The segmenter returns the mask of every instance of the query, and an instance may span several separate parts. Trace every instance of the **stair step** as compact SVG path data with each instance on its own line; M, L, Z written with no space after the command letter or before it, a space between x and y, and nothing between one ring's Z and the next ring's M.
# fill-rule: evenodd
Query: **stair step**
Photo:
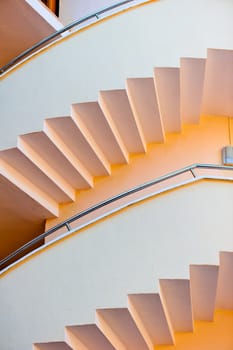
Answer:
M37 202L47 210L48 210L51 216L58 216L58 199L67 199L64 195L56 185L51 182L41 171L16 148L12 148L4 151L0 151L0 171L2 176L3 176L14 185L30 197Z
M111 344L95 324L90 324L88 325L69 326L65 327L66 339L67 343L71 346L73 350L114 350L114 348Z
M72 118L72 116L71 115L71 119L74 123L76 127L79 131L83 136L87 142L91 147L94 152L98 158L104 166L108 173L108 176L111 172L111 165L107 158L106 157L102 149L101 149L96 141L89 131L86 127L85 124L80 121L80 119L78 123L78 118Z
M50 138L59 149L66 154L66 156L72 163L75 158L75 163L81 163L84 168L93 176L104 176L110 174L110 165L96 144L92 144L88 142L84 135L74 122L71 117L58 117L58 118L45 119L45 131ZM65 152L63 145L65 145L68 152Z
M18 187L10 181L4 176L0 174L0 187L1 199L0 203L1 217L1 231L5 233L11 242L13 235L10 235L11 229L11 222L9 222L11 215L14 217L13 226L14 226L18 219L18 221L21 227L17 229L17 234L23 230L26 235L27 226L25 222L30 226L37 227L39 226L41 221L41 227L43 227L43 223L45 219L50 217L54 217L55 214L51 213L44 205L42 205L23 190ZM34 235L36 235L36 229L33 229ZM56 213L58 213L58 209L56 206ZM19 205L19 203L23 203L23 205ZM27 219L30 218L30 221ZM31 219L33 222L32 224Z
M181 118L182 122L189 124L198 124L200 120L201 109L203 88L204 80L205 68L205 64L206 60L199 58L181 58L180 61L180 108Z
M55 183L49 179L46 175L29 160L18 148L13 148L4 151L0 151L0 159L6 162L26 179L29 181L41 191L45 193L53 200L58 203L68 202L71 199L58 187L57 187Z
M189 280L183 279L161 279L159 280L161 292L161 297L164 306L169 316L170 321L174 331L177 332L188 332L193 331L193 321L191 304L190 289L190 284Z
M230 116L233 117L233 99L232 95L233 87L233 50L209 49L207 51L207 57L205 73L203 96L202 110L202 114L209 115Z
M220 252L220 262L218 280L217 292L216 301L216 306L217 308L233 310L233 252Z
M73 104L71 110L71 115L75 122L77 126L83 130L85 130L85 135L89 134L90 138L94 139L102 151L105 155L110 164L121 164L128 163L129 156L126 148L117 132L114 128L114 126L110 125L97 102L88 102L86 103L81 103Z
M214 317L215 303L217 286L218 272L219 267L215 265L190 265L190 280L191 298L192 304L193 316L195 320L212 321Z
M165 132L180 132L181 130L180 102L180 69L175 67L169 68L164 67L159 68L155 67L154 70L154 75L155 87L157 95L159 110L163 121L164 127Z
M118 308L116 309L100 309L96 310L97 321L100 328L105 335L112 344L116 349L127 350L149 350L144 340L138 330L127 308Z
M137 326L144 338L149 348L149 349L153 350L156 345L174 344L174 339L172 330L169 324L164 311L160 298L159 294L129 294L128 297L129 310Z
M27 142L30 138L30 134L26 135L20 135L18 138L17 146L20 151L39 169L52 181L56 184L65 195L67 199L66 198L67 202L69 200L75 201L75 189L58 173L51 167L49 163L44 160L30 145L30 140L29 143ZM59 202L63 202L66 200L60 200Z
M103 111L108 120L111 120L111 124L114 123L121 136L122 140L126 147L129 153L145 153L146 147L146 143L143 135L139 125L137 124L131 109L126 91L123 89L119 90L100 91L99 96L99 100Z
M58 148L54 144L43 131L38 132L19 136L21 147L23 143L22 140L24 141L23 149L26 143L32 152L33 150L36 154L36 162L40 163L40 166L42 166L40 162L41 159L51 167L53 171L57 173L61 177L65 179L68 184L75 189L85 189L90 188L93 184L92 179L87 179L79 172L77 170ZM33 157L32 161L35 161Z
M143 132L146 143L164 142L164 134L163 123L160 115L156 96L154 83L153 78L128 78L126 82L127 92L132 110L138 125L141 125L142 132Z
M36 350L72 350L66 343L61 341L62 342L55 342L41 343L37 343L33 344L33 349Z
M66 165L69 164L75 171L78 176L77 179L77 185L81 185L81 187L79 186L74 186L77 189L84 189L88 188L93 187L93 177L92 175L79 160L78 158L74 156L74 155L63 141L53 130L48 124L45 119L44 124L44 132L47 138L50 142L50 148L51 154L54 153L54 156L57 156L59 151L61 157L66 160ZM68 176L67 172L64 176ZM83 179L84 183L82 185L82 181ZM71 176L70 175L70 179L69 181L71 180ZM73 185L75 184L70 182ZM44 148L44 152L46 151ZM63 172L63 167L62 170ZM81 184L80 182L81 179Z

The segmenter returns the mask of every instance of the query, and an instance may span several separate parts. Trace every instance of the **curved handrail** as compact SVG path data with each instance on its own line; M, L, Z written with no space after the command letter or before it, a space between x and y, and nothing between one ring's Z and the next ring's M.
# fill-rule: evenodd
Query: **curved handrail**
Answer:
M94 18L98 20L101 15L130 3L137 3L134 5L141 3L145 3L149 1L150 0L125 0L104 8L96 12L92 13L91 14L81 18L65 26L61 29L51 34L24 51L17 56L11 60L5 65L0 68L0 75L4 74L7 70L11 68L18 63L31 54L36 53L40 49L46 44L51 43L51 41L57 38L62 34L69 31L73 28L78 26ZM87 23L88 27L89 23Z
M53 233L64 227L66 227L68 231L67 232L71 231L70 224L75 221L97 210L117 201L130 195L141 191L145 189L153 186L157 184L173 178L185 173L190 172L193 178L197 180L197 179L204 178L199 176L195 173L195 169L200 169L223 170L229 170L233 171L233 166L227 166L208 164L194 164L189 166L185 167L158 178L135 187L129 190L112 197L97 204L73 216L43 233L39 235L0 261L0 269L10 261L17 256L21 254L26 250ZM177 183L163 189L163 191L169 190L177 187ZM151 193L150 196L156 195L155 193ZM142 199L134 200L134 203ZM128 202L125 206L132 204ZM185 184L184 182L180 185ZM74 231L77 227L73 229Z

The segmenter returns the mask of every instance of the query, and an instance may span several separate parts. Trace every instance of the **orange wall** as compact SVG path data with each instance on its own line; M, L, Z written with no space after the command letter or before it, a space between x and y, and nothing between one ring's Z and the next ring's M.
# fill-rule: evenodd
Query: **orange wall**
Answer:
M211 322L197 321L193 324L195 328L194 333L178 333L175 338L176 342L176 346L157 346L156 350L208 350L228 350L233 349L233 311L227 310L219 310L215 312L215 322Z

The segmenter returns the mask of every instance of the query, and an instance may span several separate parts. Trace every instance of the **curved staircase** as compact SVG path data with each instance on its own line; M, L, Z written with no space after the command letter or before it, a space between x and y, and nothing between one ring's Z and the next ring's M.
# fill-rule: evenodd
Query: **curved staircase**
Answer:
M128 294L128 308L102 309L96 310L97 325L93 324L68 326L65 328L66 342L34 343L34 350L110 350L114 349L121 350L176 349L213 349L230 350L233 346L233 336L232 332L233 322L233 252L220 252L220 265L190 265L190 279L160 279L160 293L150 294ZM222 326L226 331L221 330L221 322L225 322ZM209 339L206 334L211 335Z
M71 116L58 117L45 119L43 131L39 131L19 136L17 147L0 151L0 183L2 190L2 203L0 207L1 218L0 223L7 240L15 229L22 227L22 232L28 232L28 236L20 239L20 232L15 241L15 249L30 239L30 235L42 233L44 226L44 221L49 218L59 216L59 205L69 203L76 200L77 191L93 188L97 177L111 176L112 166L130 163L131 154L145 154L148 144L155 143L166 143L166 134L171 133L180 133L184 124L199 124L201 115L233 117L233 50L208 49L207 59L189 58L181 58L180 68L154 68L154 77L146 78L128 78L126 82L126 89L106 91L99 91L99 102L90 102L73 104L71 108ZM7 253L12 250L12 246Z

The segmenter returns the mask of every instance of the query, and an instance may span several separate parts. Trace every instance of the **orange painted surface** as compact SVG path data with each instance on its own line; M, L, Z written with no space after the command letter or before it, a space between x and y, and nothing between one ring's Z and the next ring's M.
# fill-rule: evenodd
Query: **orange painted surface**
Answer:
M129 164L112 167L112 174L108 177L101 177L95 180L95 185L93 189L77 192L77 198L74 203L60 206L60 214L58 219L51 219L47 220L46 225L47 229L77 213L103 200L150 180L194 163L198 163L221 164L221 151L223 147L230 144L229 135L229 125L228 118L224 117L203 117L199 125L184 125L181 134L170 134L166 135L165 143L149 145L147 154L131 156Z
M176 345L162 346L156 346L155 349L158 350L171 350L173 349L180 350L232 350L233 348L233 311L227 310L217 310L215 313L215 318L214 322L194 321L194 333L178 333L175 335Z

